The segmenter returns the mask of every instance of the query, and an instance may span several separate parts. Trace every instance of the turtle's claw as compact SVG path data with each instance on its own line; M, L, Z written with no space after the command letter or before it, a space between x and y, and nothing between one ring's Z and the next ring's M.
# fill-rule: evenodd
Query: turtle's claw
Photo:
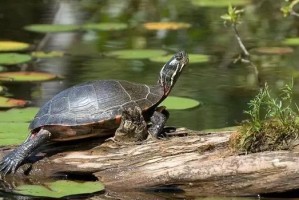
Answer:
M2 172L2 174L6 175L8 172L8 168L7 170L8 166L7 168L8 164L7 163L7 159L8 158L4 157L0 164L1 168L0 167L0 172Z
M45 129L41 129L35 136L34 139L29 139L27 140L22 144L4 157L0 163L0 174L2 174L15 173L18 168L22 163L33 151L35 149L41 144L47 141L50 137L51 133Z
M18 166L21 164L22 160L23 159L17 159L19 158L16 153L15 150L4 157L0 163L0 174L1 172L4 176L5 175L9 173L15 173Z
M2 173L5 169L6 167L7 166L3 164L5 163L1 163L1 167L0 170Z

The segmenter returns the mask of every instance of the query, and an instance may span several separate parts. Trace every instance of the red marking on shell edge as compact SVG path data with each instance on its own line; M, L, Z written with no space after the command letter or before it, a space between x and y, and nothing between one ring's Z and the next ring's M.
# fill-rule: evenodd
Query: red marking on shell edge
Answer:
M121 122L121 115L117 115L115 118L115 122L116 124L120 124Z
M22 107L28 104L28 102L24 100L16 99L9 99L7 102L11 105L17 106L21 106Z

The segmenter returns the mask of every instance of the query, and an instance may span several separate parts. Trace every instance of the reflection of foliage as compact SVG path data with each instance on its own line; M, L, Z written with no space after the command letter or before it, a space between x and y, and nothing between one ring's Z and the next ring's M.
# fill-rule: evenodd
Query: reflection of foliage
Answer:
M232 136L231 143L233 147L242 152L256 152L266 150L272 150L287 149L291 148L292 140L298 137L299 131L299 124L297 121L298 107L293 101L292 97L293 91L293 84L289 85L285 85L282 89L279 98L273 98L267 85L263 88L255 98L249 102L249 110L244 112L250 116L249 120L244 122L241 127L239 133Z

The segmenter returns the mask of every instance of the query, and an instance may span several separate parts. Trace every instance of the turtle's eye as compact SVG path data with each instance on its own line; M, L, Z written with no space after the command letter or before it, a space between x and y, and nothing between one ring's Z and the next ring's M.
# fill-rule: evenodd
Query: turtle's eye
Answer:
M175 56L176 60L182 60L183 56L182 53L177 53Z

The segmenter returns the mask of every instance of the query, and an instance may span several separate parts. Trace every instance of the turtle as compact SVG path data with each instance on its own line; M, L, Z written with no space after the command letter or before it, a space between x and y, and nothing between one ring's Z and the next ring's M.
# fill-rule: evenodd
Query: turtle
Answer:
M123 80L96 80L87 82L73 86L60 92L42 106L30 124L29 129L30 132L26 140L18 147L3 157L0 163L0 174L15 173L19 166L39 147L45 143L51 141L58 141L73 140L91 137L113 135L117 130L120 132L126 128L125 123L120 127L123 118L132 122L139 120L141 130L133 126L133 128L137 133L144 133L143 128L146 128L148 133L154 138L158 138L162 131L167 119L167 114L160 110L158 106L169 94L185 66L190 62L186 51L179 51L164 65L160 71L157 84L150 86L145 84L135 83ZM148 128L144 125L144 121L152 123Z

